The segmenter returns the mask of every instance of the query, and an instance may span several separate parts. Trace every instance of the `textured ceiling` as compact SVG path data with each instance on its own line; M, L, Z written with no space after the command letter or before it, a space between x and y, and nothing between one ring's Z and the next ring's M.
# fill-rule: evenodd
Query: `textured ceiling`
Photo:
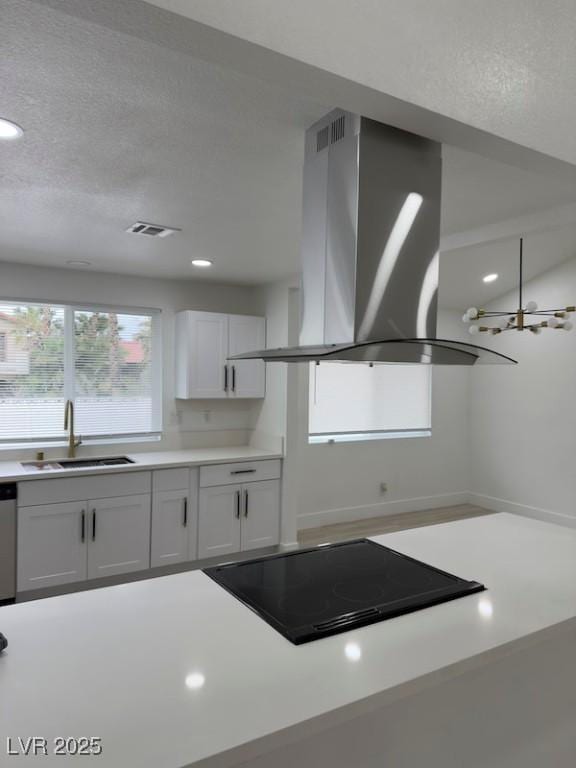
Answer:
M276 279L295 269L299 236L303 131L328 108L290 99L268 86L196 59L23 0L2 2L0 94L1 112L22 125L26 131L22 141L0 144L0 259L63 265L67 259L89 259L98 269L170 277L189 276L191 257L214 259L214 277L247 282ZM126 234L123 230L138 219L182 228L183 233L158 241Z
M519 237L513 237L454 250L441 254L440 263L440 283L439 300L442 306L462 310L472 306L481 307L496 298L516 289L518 282L519 258ZM561 227L529 234L524 237L524 279L527 281L563 262L576 257L576 223L571 226ZM500 277L492 283L483 284L482 277L490 273L497 273Z
M284 2L258 0L146 0L151 3L305 63L469 125L576 164L576 90L572 79L576 66L576 3L572 0L388 0L295 0Z
M166 44L171 30L163 27L163 46L150 42L151 34L128 35L49 6L75 7L65 1L0 0L2 17L0 28L0 113L22 124L27 131L22 141L0 144L0 260L64 266L69 259L87 259L98 270L177 278L198 277L190 268L190 258L213 258L216 267L200 277L235 282L266 282L292 274L298 269L300 229L301 177L304 129L334 105L313 103L245 76L198 59L183 50L181 27L178 47ZM576 196L566 181L536 175L446 146L442 233L451 234L568 201ZM138 219L182 228L182 232L162 241L125 234L126 227ZM134 27L142 29L151 7L129 0ZM489 252L479 252L471 260L489 258ZM460 271L458 279L466 285L468 273Z

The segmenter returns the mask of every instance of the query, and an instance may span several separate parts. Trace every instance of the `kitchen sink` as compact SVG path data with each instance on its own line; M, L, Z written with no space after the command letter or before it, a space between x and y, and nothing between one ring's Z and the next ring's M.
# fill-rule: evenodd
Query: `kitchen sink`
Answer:
M109 467L135 464L135 461L126 456L77 459L72 458L50 461L41 461L21 462L21 466L28 471L46 471L64 469L77 469L88 468Z

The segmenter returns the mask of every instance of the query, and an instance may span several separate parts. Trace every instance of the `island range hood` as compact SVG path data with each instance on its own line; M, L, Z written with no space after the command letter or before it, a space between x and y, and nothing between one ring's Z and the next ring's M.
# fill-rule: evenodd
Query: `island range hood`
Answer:
M293 362L314 361L472 365L478 363L515 363L513 359L476 345L436 338L442 165L441 144L342 110L334 110L306 132L303 200L301 330L299 347L262 350L238 355L230 359L262 359L269 362Z

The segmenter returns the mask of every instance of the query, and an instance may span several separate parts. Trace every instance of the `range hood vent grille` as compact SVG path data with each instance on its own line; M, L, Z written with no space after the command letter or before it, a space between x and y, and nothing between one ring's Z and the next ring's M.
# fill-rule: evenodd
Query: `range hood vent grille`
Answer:
M333 144L340 140L344 138L345 134L345 116L343 115L338 118L332 122L331 127L331 143Z
M316 136L316 151L319 152L328 147L329 141L329 126L325 126L324 128L319 131Z
M320 152L326 149L330 144L334 144L343 139L346 133L346 115L342 115L316 132L316 153Z

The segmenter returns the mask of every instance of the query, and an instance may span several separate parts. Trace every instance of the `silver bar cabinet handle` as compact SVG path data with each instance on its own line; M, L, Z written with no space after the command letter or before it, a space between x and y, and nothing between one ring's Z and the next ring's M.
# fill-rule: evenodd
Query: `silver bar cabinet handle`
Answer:
M241 494L240 490L236 490L236 519L240 519L241 496Z
M244 517L247 518L248 517L249 505L249 494L248 489L245 489L245 498L244 513Z
M96 537L96 509L92 509L92 541L95 541Z
M188 521L188 498L184 496L183 503L183 519L182 523L184 527L187 527Z

